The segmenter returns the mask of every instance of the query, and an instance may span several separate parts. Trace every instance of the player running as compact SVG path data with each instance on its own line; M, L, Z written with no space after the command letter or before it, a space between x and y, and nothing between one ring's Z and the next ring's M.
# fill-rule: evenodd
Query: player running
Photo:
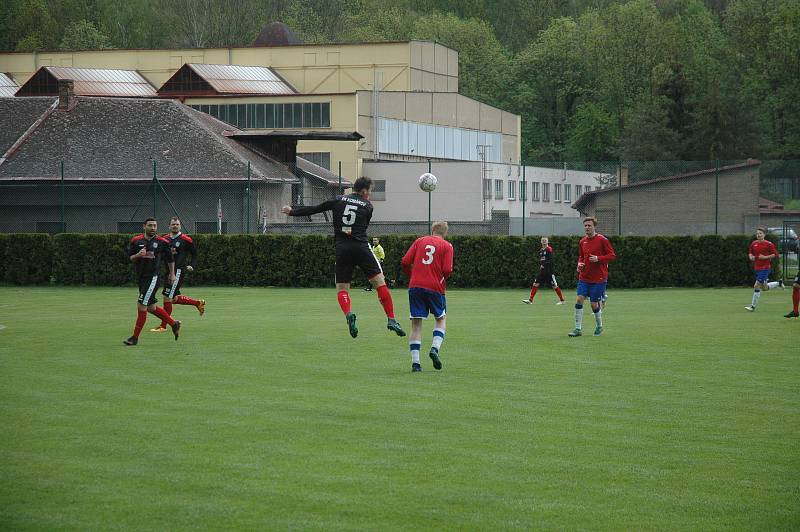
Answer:
M159 274L161 262L166 262L169 270L168 280L173 283L175 279L174 260L169 248L169 241L157 235L157 221L153 218L148 218L144 223L144 233L131 238L128 248L128 256L135 266L135 270L138 280L139 293L137 305L137 319L132 336L122 342L126 345L133 346L138 345L138 337L146 321L148 311L166 322L172 329L176 342L178 339L181 322L175 320L162 308L157 306L156 294L160 281Z
M540 242L541 246L539 253L540 269L530 291L530 295L528 299L523 299L522 302L531 305L539 286L544 284L554 289L559 299L557 305L563 305L565 302L560 288L557 283L554 273L554 256L552 247L549 245L549 241L547 237L542 237Z
M162 293L164 297L164 310L172 316L173 303L179 305L191 305L196 307L200 315L204 315L205 307L205 299L196 300L182 295L180 290L187 272L193 272L196 264L197 252L193 239L181 231L181 220L177 217L172 217L170 221L170 232L161 237L168 240L175 265L175 280L165 286ZM160 326L151 330L151 332L162 332L166 331L167 322L162 320Z
M577 268L579 275L575 308L575 329L569 333L570 337L582 336L583 303L586 297L590 298L591 307L596 319L595 337L603 333L601 300L605 292L608 275L608 263L616 259L616 255L611 245L606 237L596 232L596 218L588 217L583 220L585 235L580 241Z
M369 177L359 177L353 185L353 193L335 197L316 206L282 206L282 212L291 216L306 216L330 210L333 215L336 257L336 285L338 302L346 318L351 337L356 338L358 333L356 322L356 314L352 312L349 290L354 268L358 266L375 289L388 319L387 328L400 336L406 335L395 318L392 299L379 262L371 250L367 235L367 230L373 211L373 207L369 200L373 183Z
M438 221L432 225L432 235L419 238L412 244L402 259L401 264L404 272L410 279L408 292L410 309L411 329L409 344L412 360L412 372L422 372L419 358L421 345L422 321L431 312L436 320L429 356L433 362L433 367L439 371L443 366L438 354L445 336L446 324L446 303L445 290L446 280L453 271L453 247L445 238L448 231L448 222Z
M778 255L777 249L773 243L765 239L766 233L766 229L760 226L756 231L756 239L751 244L748 251L749 260L754 263L754 268L756 276L751 304L744 307L747 311L751 312L755 311L762 289L766 291L772 288L782 286L782 281L772 282L768 282L769 275L771 272L771 260Z
M799 270L794 280L792 287L792 294L793 310L784 316L786 318L796 318L800 317L800 313L798 312L800 304L800 270Z

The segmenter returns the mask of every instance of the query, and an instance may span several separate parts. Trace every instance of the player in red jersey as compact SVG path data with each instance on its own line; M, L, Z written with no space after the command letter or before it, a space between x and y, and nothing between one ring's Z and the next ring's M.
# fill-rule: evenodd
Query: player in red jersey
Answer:
M582 335L583 304L586 297L590 298L592 310L595 316L596 324L594 335L598 336L603 333L601 301L605 293L608 275L608 263L616 259L615 253L607 238L596 232L597 220L592 217L588 217L583 220L585 235L579 243L579 256L577 266L579 277L575 310L575 328L568 336L575 337Z
M771 272L771 260L778 255L777 249L773 243L765 239L766 229L762 227L756 229L756 239L751 244L748 251L749 260L754 263L754 268L756 276L751 304L745 307L747 311L751 312L755 311L762 289L765 291L782 285L782 281L774 282L768 282L769 275Z
M144 224L144 233L132 238L128 247L128 256L135 266L135 270L138 278L139 294L137 304L137 319L132 336L123 342L126 345L133 346L137 345L139 335L146 321L148 311L166 322L171 326L175 339L178 340L181 322L173 320L163 308L157 306L156 294L160 280L159 275L161 261L167 262L169 271L168 278L171 283L175 280L174 259L169 249L169 242L157 235L157 221L153 218L148 218Z
M173 304L195 306L202 317L205 310L205 299L196 300L181 294L181 289L187 272L193 272L196 264L197 254L197 249L192 238L183 232L180 219L176 216L170 219L170 232L161 237L170 242L170 250L173 256L175 264L175 280L165 286L162 293L164 297L164 308L167 313L172 315ZM167 322L162 320L161 325L150 332L162 332L166 330Z
M431 312L436 320L433 332L432 346L429 355L435 369L439 370L443 367L438 354L445 336L446 324L446 280L453 271L453 247L445 238L448 231L448 224L444 221L437 221L432 226L432 235L419 238L412 244L402 259L401 264L404 273L409 277L409 296L411 327L409 344L412 360L412 372L422 371L419 358L421 345L422 321Z
M558 305L564 304L564 300L562 292L557 283L554 271L554 254L547 237L542 237L540 241L541 247L538 253L540 264L540 268L536 278L533 283L528 300L523 298L522 302L526 304L532 304L538 289L541 285L551 286L559 298Z

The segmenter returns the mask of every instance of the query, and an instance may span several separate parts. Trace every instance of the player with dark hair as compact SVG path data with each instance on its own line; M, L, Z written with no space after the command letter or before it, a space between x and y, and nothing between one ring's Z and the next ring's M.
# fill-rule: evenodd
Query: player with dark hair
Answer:
M144 233L131 238L128 247L129 258L134 264L138 280L139 294L137 304L137 319L132 336L122 343L131 347L137 345L139 335L146 321L148 311L166 322L172 329L175 339L178 340L181 322L175 320L162 308L157 306L156 294L160 281L159 272L162 261L166 263L169 271L168 279L171 283L175 280L174 259L169 247L169 241L157 235L157 221L153 218L148 218L144 223Z
M538 253L540 266L537 276L533 283L528 300L523 298L522 302L526 304L532 304L534 298L540 285L545 285L551 287L556 293L559 299L558 305L564 304L564 298L561 290L557 283L554 271L554 254L547 237L542 237L540 241L541 245L540 249Z
M354 182L352 194L337 196L316 206L284 206L281 211L290 216L306 216L326 211L332 211L335 239L336 263L336 285L338 302L346 318L350 335L356 339L358 332L355 313L351 311L349 290L354 268L358 266L376 290L380 302L388 319L387 328L402 337L406 334L395 319L392 299L379 262L373 253L367 235L367 230L373 211L373 207L369 200L373 184L369 177L360 177Z
M583 221L585 236L579 241L579 256L577 266L579 277L577 289L577 298L575 306L575 329L569 333L569 337L577 337L582 335L583 303L586 297L590 298L591 307L596 319L595 337L601 335L603 331L601 300L605 292L608 275L608 263L616 259L616 255L611 245L606 237L596 232L597 220L592 217L586 217Z
M433 362L433 367L439 371L443 366L438 354L445 336L446 324L446 300L445 296L446 280L453 271L453 246L445 239L448 229L448 222L438 221L432 225L432 235L419 238L408 249L401 262L404 273L410 278L408 291L410 308L411 328L409 343L412 360L412 372L422 371L419 358L421 345L422 320L432 313L436 321L429 356Z
M170 219L170 232L161 237L170 242L170 250L173 256L175 265L175 280L165 286L162 293L164 297L164 310L172 316L173 303L179 305L191 305L197 308L198 312L202 316L205 310L205 299L196 300L181 294L180 290L187 272L193 272L196 264L197 252L193 239L188 235L182 232L181 221L176 215ZM167 322L162 320L161 325L150 332L162 332L166 330Z
M756 238L749 247L748 252L748 257L750 261L754 263L754 268L756 276L751 304L745 307L747 311L751 312L755 311L762 290L767 291L772 288L782 286L782 281L773 282L769 282L769 275L771 272L771 260L778 255L777 249L773 243L765 239L766 233L766 229L762 227L758 227L756 231Z

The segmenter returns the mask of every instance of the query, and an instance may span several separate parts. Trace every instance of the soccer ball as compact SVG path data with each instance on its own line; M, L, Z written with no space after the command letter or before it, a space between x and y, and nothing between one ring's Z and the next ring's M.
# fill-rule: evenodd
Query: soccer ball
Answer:
M436 189L438 182L437 177L431 173L423 173L419 178L419 186L423 191L427 192L431 192Z

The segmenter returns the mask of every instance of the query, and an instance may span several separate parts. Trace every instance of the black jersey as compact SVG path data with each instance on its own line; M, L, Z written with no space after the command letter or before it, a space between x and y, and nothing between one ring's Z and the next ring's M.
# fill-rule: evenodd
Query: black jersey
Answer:
M136 274L139 278L153 277L158 275L162 262L171 263L175 261L170 250L169 241L159 236L155 236L148 240L143 233L132 238L128 247L128 253L129 257L135 255L142 249L146 249L147 254L134 261L134 265Z
M354 193L349 195L339 196L315 206L304 206L292 207L291 216L307 216L326 211L331 210L333 215L334 231L336 242L349 241L355 240L361 242L368 243L367 230L373 211L373 205L367 200L362 198L359 194Z
M540 270L540 274L551 275L554 273L553 256L553 252L552 247L548 246L544 249L539 249Z
M175 235L168 233L162 237L170 242L170 250L174 258L175 265L175 269L185 269L186 266L190 266L194 269L196 264L197 254L196 247L191 237L181 232Z

